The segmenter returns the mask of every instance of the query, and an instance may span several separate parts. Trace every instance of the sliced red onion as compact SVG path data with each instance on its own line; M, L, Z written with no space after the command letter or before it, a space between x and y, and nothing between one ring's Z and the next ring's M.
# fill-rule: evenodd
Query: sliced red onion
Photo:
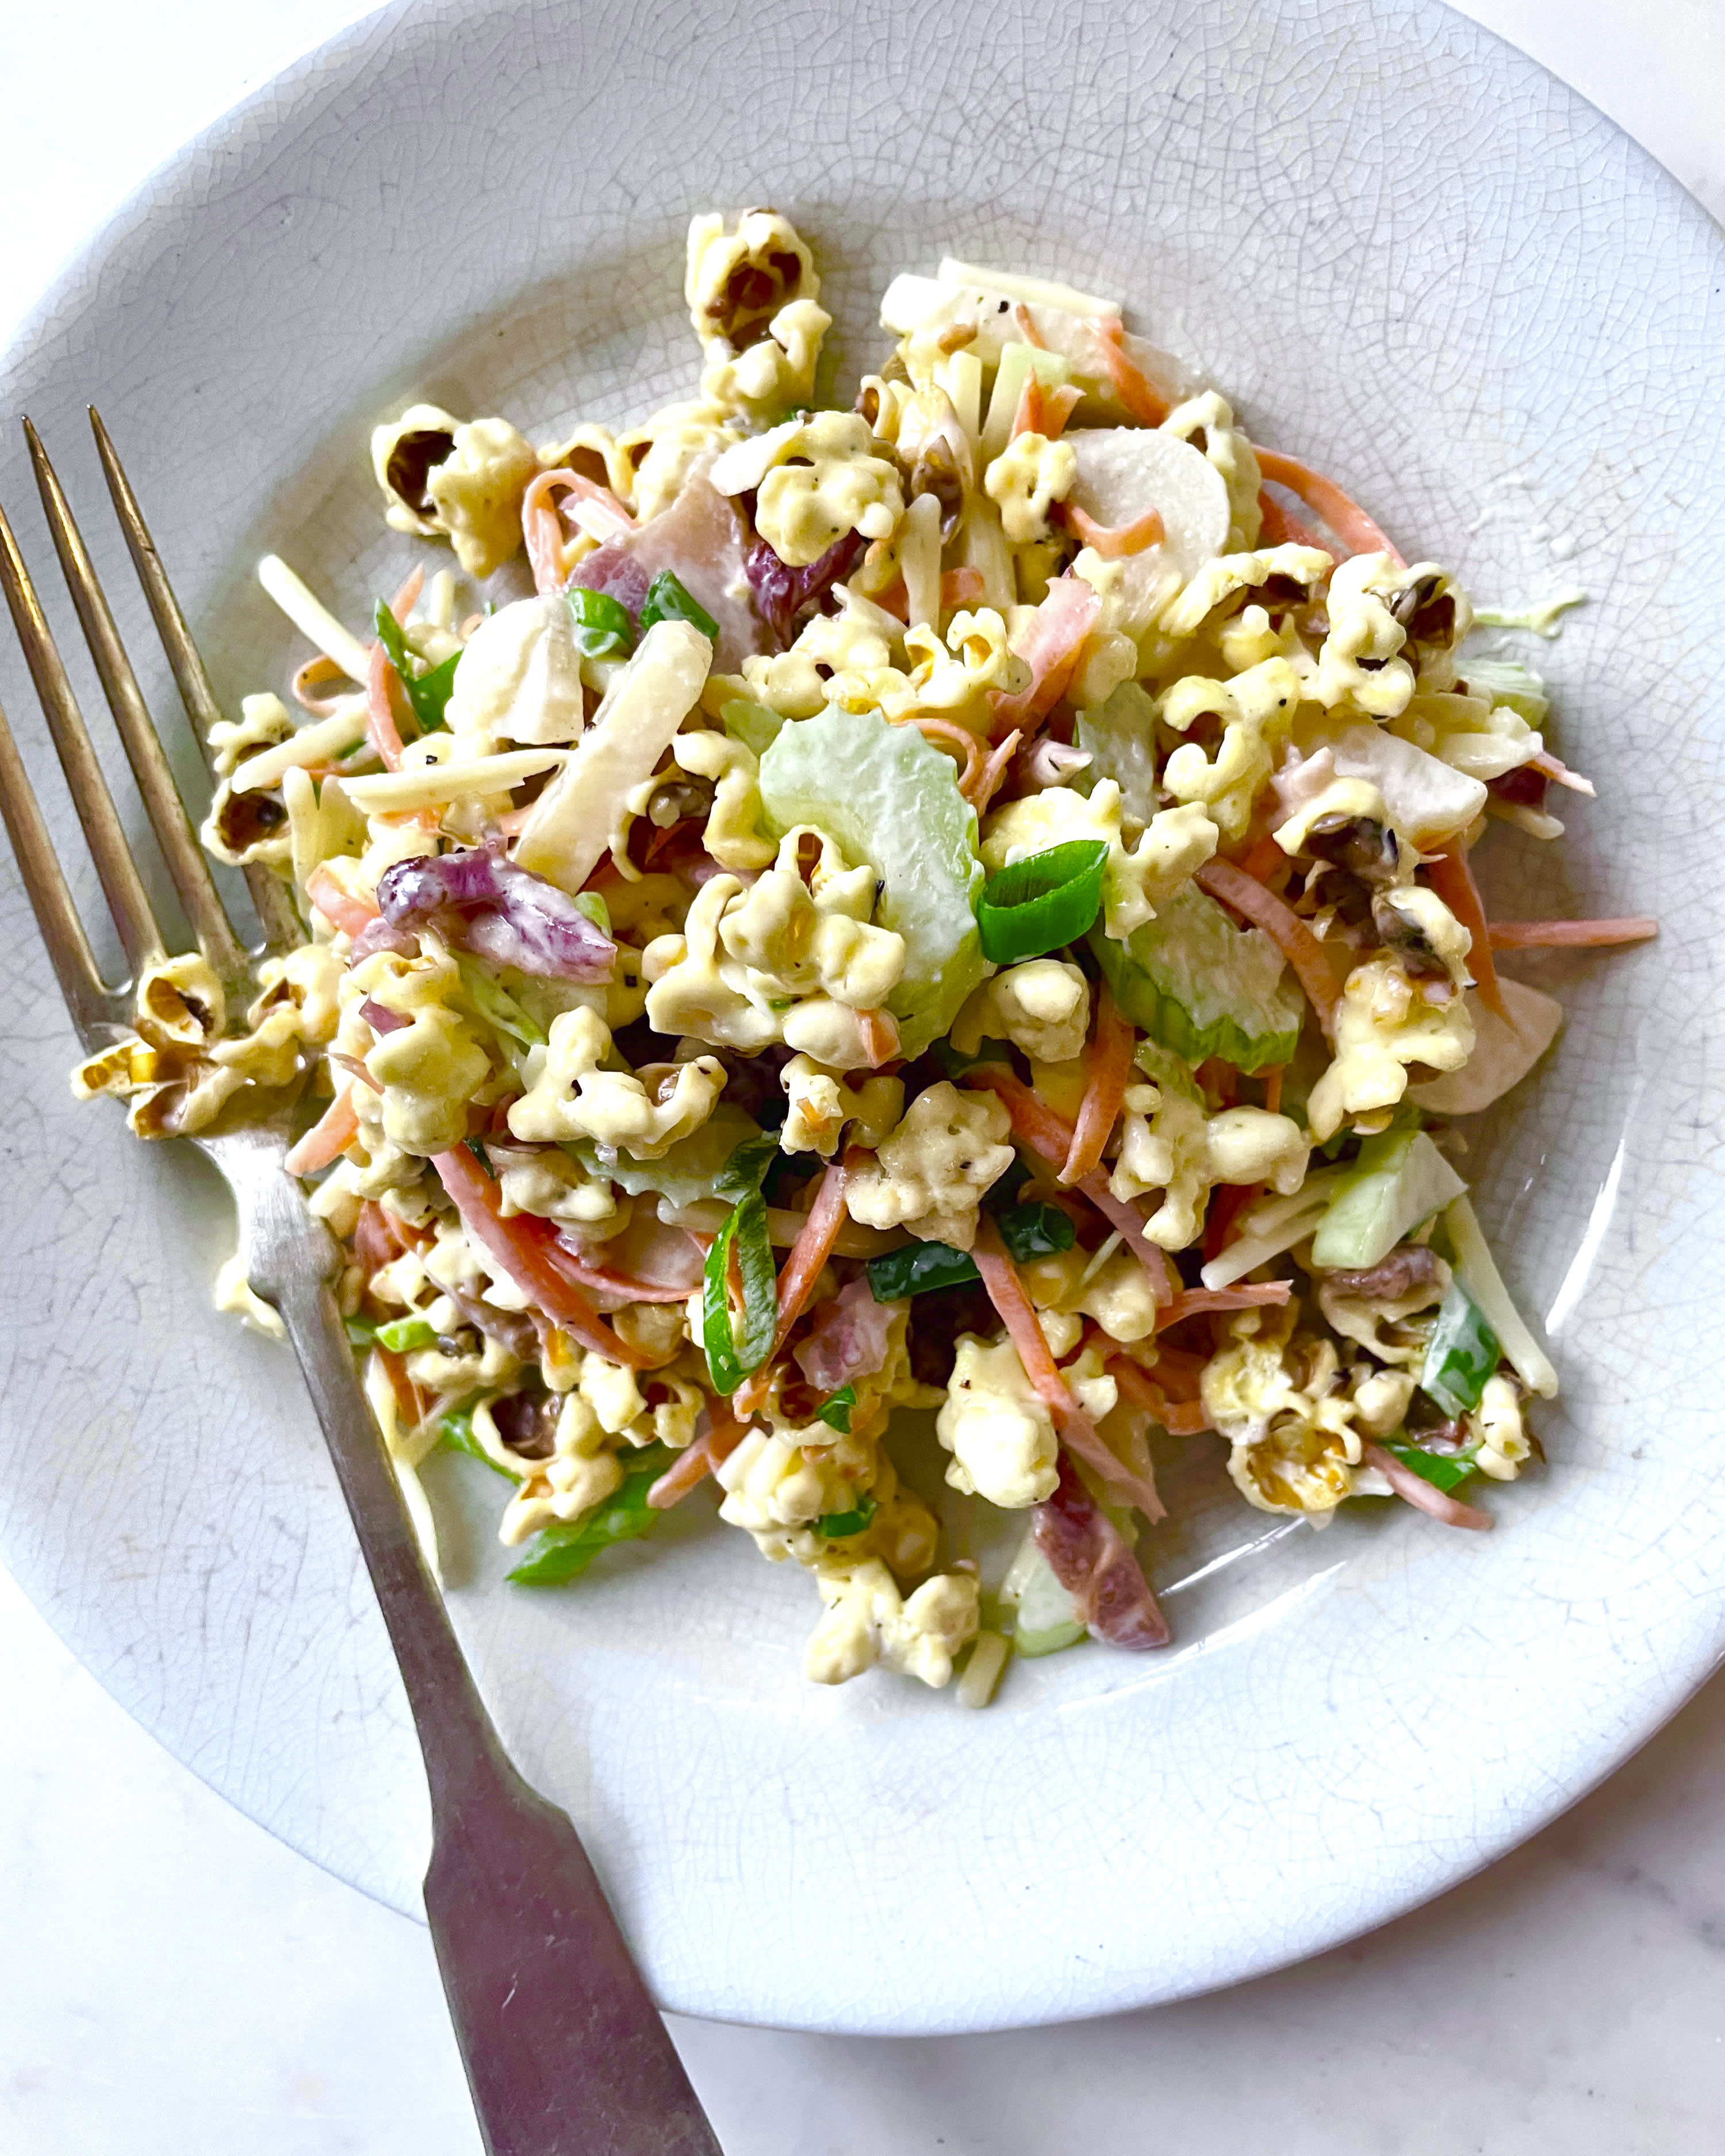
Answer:
M813 564L796 568L783 562L766 540L756 537L745 559L744 572L754 597L756 608L783 649L788 649L797 633L799 615L809 607L822 609L834 583L843 580L860 557L867 543L860 532L847 533Z
M359 1006L359 1014L372 1028L374 1034L381 1037L410 1025L413 1020L373 998L367 998Z
M410 932L399 928L380 915L370 921L352 940L349 955L349 968L357 966L366 959L382 950L406 957L418 955L418 938Z
M1543 808L1549 783L1548 775L1529 762L1486 782L1488 792L1496 798L1505 803Z
M877 1303L865 1278L860 1278L847 1284L837 1296L821 1305L810 1333L794 1348L793 1355L809 1385L825 1394L855 1379L880 1371L887 1359L892 1322L904 1308L903 1303Z
M616 945L568 895L547 880L516 865L490 848L475 848L398 862L385 871L377 887L383 918L397 929L436 924L467 948L494 963L532 975L587 983L608 981L613 972Z
M1063 1586L1073 1595L1080 1613L1093 1636L1127 1650L1143 1650L1167 1645L1171 1635L1137 1558L1084 1484L1064 1449L1059 1459L1059 1481L1054 1494L1034 1507L1034 1539Z

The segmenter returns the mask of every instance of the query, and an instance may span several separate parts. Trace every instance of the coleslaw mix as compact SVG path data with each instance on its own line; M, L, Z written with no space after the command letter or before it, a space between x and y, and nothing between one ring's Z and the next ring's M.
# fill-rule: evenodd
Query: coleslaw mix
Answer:
M415 404L375 432L372 459L389 526L436 550L356 629L273 556L259 575L313 649L284 698L259 693L211 738L220 783L203 835L218 860L269 865L290 886L307 940L264 962L244 1014L195 954L147 970L132 1038L80 1066L76 1090L125 1096L140 1135L191 1134L300 1086L304 1129L288 1160L347 1254L341 1293L372 1404L434 1563L436 1533L416 1470L437 1445L465 1450L502 1479L501 1532L528 1585L570 1581L711 1477L723 1518L811 1575L819 1603L807 1673L837 1683L878 1664L983 1704L1009 1660L1095 1637L1132 1650L1168 1640L1141 1549L1168 1445L1213 1431L1248 1504L1324 1524L1350 1498L1394 1496L1458 1528L1491 1524L1461 1489L1517 1476L1537 1446L1523 1415L1558 1378L1496 1271L1445 1133L1527 1072L1560 1023L1551 998L1496 972L1493 948L1636 940L1648 921L1486 924L1468 855L1493 821L1553 840L1549 785L1593 791L1548 750L1538 676L1468 653L1470 600L1438 562L1409 562L1332 481L1250 440L1218 390L1126 330L1113 301L952 260L886 289L887 356L846 408L817 399L826 312L811 251L784 216L760 209L693 222L685 289L702 358L697 394L619 434L593 424L537 447L509 422ZM954 1493L1024 1519L1019 1553L989 1592L894 1466L889 1422L929 1409ZM266 1327L280 1323L230 1264L218 1299Z

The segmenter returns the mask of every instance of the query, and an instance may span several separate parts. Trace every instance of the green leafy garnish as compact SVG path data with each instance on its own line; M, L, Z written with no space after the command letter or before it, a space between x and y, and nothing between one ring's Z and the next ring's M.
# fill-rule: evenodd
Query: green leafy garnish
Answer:
M410 1316L389 1321L377 1327L376 1338L381 1345L393 1353L406 1353L435 1344L438 1336L434 1327L423 1317Z
M978 916L983 954L996 964L1009 965L1042 956L1086 936L1100 911L1102 880L1110 851L1104 839L1079 839L1058 845L1004 868L988 879L978 901Z
M867 1262L866 1271L874 1300L882 1304L922 1294L978 1281L981 1276L970 1255L937 1241L915 1242Z
M663 569L654 577L639 613L639 628L644 632L661 620L679 620L689 623L716 644L719 634L718 625L687 590L673 571Z
M574 586L565 593L574 623L573 640L578 649L585 656L594 658L627 657L634 646L634 624L626 608L614 595Z
M418 671L423 665L408 645L404 633L384 600L377 602L376 623L378 637L399 678L421 732L447 729L446 710L461 654L459 650L434 668Z
M495 1473L513 1481L516 1478L486 1451L475 1435L472 1427L473 1409L470 1405L446 1412L439 1420L439 1445L444 1449L465 1454L480 1460Z
M1452 1281L1438 1312L1420 1380L1420 1389L1451 1417L1470 1413L1479 1405L1486 1383L1497 1368L1502 1352L1499 1340L1459 1282Z
M1476 1471L1473 1448L1461 1455L1438 1454L1411 1445L1402 1439L1384 1440L1384 1450L1446 1495L1470 1479Z
M772 1351L777 1327L777 1275L769 1236L766 1204L759 1186L778 1152L777 1142L764 1133L741 1142L712 1181L716 1195L735 1199L731 1214L708 1251L703 1271L703 1345L714 1389L727 1396L762 1364ZM742 1288L742 1333L738 1341L730 1306L729 1276L733 1250Z
M655 1444L629 1455L623 1483L613 1495L582 1519L568 1523L556 1522L540 1532L525 1560L507 1575L512 1583L532 1586L561 1585L579 1578L605 1550L622 1542L639 1538L650 1532L664 1515L647 1504L648 1492L678 1455L671 1447Z
M1002 1238L1013 1260L1021 1263L1071 1250L1076 1235L1072 1219L1059 1206L1045 1202L1032 1202L1010 1207L996 1216Z
M855 1384L848 1383L834 1392L816 1411L816 1419L844 1435L850 1433L852 1412L857 1402Z
M816 1522L817 1532L826 1540L842 1539L860 1534L867 1529L877 1509L876 1501L870 1496L865 1494L859 1496L855 1507L850 1512L821 1516Z

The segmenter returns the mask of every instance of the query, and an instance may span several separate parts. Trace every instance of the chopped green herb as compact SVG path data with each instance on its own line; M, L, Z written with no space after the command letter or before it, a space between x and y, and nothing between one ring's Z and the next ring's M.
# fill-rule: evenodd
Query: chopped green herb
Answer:
M1038 957L1085 937L1092 927L1101 906L1102 882L1109 848L1102 839L1079 839L1058 845L1006 867L988 879L978 904L977 916L984 956L999 964L1006 965Z
M634 625L627 609L615 596L574 586L565 593L573 619L575 646L583 655L593 658L626 657L633 649Z
M821 1516L816 1522L817 1532L826 1540L839 1540L860 1534L867 1529L877 1509L876 1501L870 1496L865 1494L859 1496L855 1507L850 1512Z
M495 1172L481 1140L476 1137L470 1137L466 1142L469 1147L487 1175L495 1180Z
M377 1329L377 1340L382 1347L396 1353L405 1353L435 1344L438 1335L429 1322L420 1317L404 1317L379 1325Z
M834 1392L816 1411L817 1419L842 1435L850 1434L852 1412L857 1403L855 1385L848 1383Z
M639 613L639 626L643 633L660 621L671 619L689 622L716 644L719 634L717 624L694 598L673 571L662 569L652 580Z
M874 1299L881 1304L978 1281L982 1277L971 1256L937 1241L916 1242L867 1262L866 1270Z
M435 667L419 671L423 665L408 644L405 634L385 602L380 599L376 607L377 635L398 675L421 732L447 729L446 711L461 652L457 652Z
M768 1171L780 1156L777 1138L769 1132L747 1138L738 1144L713 1180L713 1195L726 1201L739 1202L761 1189Z
M579 1521L554 1523L538 1534L526 1558L507 1575L512 1583L531 1586L561 1585L579 1578L604 1551L622 1542L639 1538L650 1532L663 1516L647 1503L649 1489L678 1455L671 1448L656 1444L629 1455L623 1484L609 1498Z
M1459 1282L1452 1281L1437 1315L1420 1380L1420 1389L1450 1416L1469 1414L1479 1405L1486 1383L1497 1368L1502 1352L1499 1340Z
M996 1215L1002 1238L1013 1260L1022 1264L1040 1257L1058 1254L1073 1248L1076 1233L1071 1218L1059 1206L1041 1201L1012 1206Z
M1457 1455L1439 1454L1414 1445L1401 1439L1384 1440L1384 1450L1446 1495L1467 1481L1475 1472L1475 1448Z

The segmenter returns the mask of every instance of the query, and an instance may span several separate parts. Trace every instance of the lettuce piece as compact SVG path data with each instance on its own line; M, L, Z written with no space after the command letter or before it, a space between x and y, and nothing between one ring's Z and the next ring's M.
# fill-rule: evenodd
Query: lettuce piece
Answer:
M1494 706L1507 706L1536 732L1543 726L1551 708L1543 678L1533 670L1513 661L1466 656L1461 662L1467 689L1472 695L1486 696Z
M912 726L892 726L874 712L850 713L830 707L809 720L787 722L760 761L760 788L767 818L776 835L805 824L831 835L853 865L869 863L881 881L875 918L906 941L906 969L886 1007L899 1023L902 1054L914 1057L947 1032L963 1003L985 975L974 908L983 882L975 812L958 791L954 765Z
M1238 930L1216 901L1189 883L1159 907L1158 916L1121 944L1096 928L1088 939L1120 1010L1158 1042L1193 1065L1216 1055L1247 1073L1291 1060L1298 1041L1305 1010L1301 994L1284 977L1286 964L1273 940L1259 929Z

